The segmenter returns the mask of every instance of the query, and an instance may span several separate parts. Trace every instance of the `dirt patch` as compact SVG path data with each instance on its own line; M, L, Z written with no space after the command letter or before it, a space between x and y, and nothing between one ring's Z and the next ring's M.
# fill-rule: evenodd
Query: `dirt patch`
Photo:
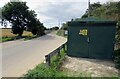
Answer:
M120 74L119 75L119 70L115 68L115 64L111 61L105 60L89 59L85 58L80 58L70 57L66 56L65 61L62 66L62 69L72 72L73 74L77 74L74 76L86 76L90 77L88 76L95 77L118 77Z

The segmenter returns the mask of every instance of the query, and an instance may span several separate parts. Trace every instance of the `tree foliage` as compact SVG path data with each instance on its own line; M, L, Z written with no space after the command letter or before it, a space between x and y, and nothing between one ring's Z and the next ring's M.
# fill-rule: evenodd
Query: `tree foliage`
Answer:
M96 3L90 4L90 16L99 18L110 19L118 21L117 22L117 41L120 42L120 1L118 2L109 2L102 4L98 2ZM80 18L76 18L75 21L79 21L81 18L85 18L88 17L88 9L87 9L84 15ZM62 25L62 29L67 28L68 27L67 23L65 23Z
M68 23L66 22L67 23L63 23L61 29L66 30L68 29Z
M120 18L118 16L120 12L119 8L120 10L120 1L118 2L108 2L104 4L100 4L99 2L91 4L90 7L90 15L94 17L103 18L110 19L117 20ZM88 9L82 17L82 18L86 18L83 16L87 16L88 15L88 11L87 13Z
M120 1L118 2L108 2L103 4L97 3L91 4L90 7L90 15L94 17L101 18L110 19L118 21L117 22L117 33L116 37L117 35L117 40L115 41L120 42ZM88 11L87 13L88 9L82 17L83 18L89 17L88 16Z
M2 17L2 8L0 8L0 20Z
M39 35L41 33L37 31L45 32L44 31L43 29L42 31L40 30L44 27L42 23L36 18L37 14L36 15L34 10L29 10L29 8L26 4L26 2L8 2L2 9L2 17L7 20L11 23L12 23L12 30L13 34L19 34L19 36L22 36L24 30L26 30L30 31L34 34L37 35L35 34Z
M57 26L55 26L49 29L53 30L59 30L59 27Z

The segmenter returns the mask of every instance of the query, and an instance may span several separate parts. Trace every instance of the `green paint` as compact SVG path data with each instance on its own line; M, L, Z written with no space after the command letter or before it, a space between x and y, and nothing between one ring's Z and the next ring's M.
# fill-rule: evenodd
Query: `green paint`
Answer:
M87 18L79 21L73 21L68 23L69 27L68 28L68 50L67 54L71 56L80 57L99 58L97 59L112 59L114 50L115 34L115 30L116 22L111 20L104 20L91 18ZM81 29L82 30L85 29L87 30L87 35L83 35L79 34Z

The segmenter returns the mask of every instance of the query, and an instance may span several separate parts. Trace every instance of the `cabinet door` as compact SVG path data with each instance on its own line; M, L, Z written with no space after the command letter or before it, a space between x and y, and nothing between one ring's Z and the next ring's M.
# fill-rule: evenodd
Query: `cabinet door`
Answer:
M108 59L112 58L113 50L114 46L113 48L114 44L113 46L114 38L114 28L112 27L104 27L100 26L102 27L91 27L89 28L90 34L89 32L90 36L89 51L89 57L94 58L104 59Z
M88 40L89 42L88 37L88 29L84 27L70 27L68 33L68 55L76 56L81 57L88 57Z

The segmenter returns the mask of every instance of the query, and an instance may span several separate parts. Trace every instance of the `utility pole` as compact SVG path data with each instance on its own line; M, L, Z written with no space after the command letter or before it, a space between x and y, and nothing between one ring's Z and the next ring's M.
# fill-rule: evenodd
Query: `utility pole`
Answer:
M88 17L90 17L90 0L88 0Z

